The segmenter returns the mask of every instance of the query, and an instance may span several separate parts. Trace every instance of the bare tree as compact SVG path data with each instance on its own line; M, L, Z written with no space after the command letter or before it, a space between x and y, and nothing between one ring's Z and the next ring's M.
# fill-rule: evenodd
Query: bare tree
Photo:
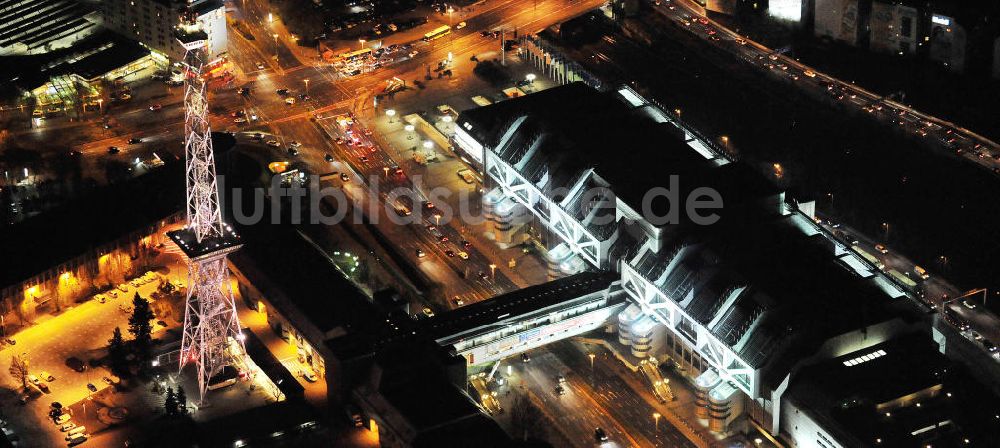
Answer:
M14 379L21 382L23 388L27 388L28 377L29 373L28 362L22 355L12 355L11 363L9 371Z

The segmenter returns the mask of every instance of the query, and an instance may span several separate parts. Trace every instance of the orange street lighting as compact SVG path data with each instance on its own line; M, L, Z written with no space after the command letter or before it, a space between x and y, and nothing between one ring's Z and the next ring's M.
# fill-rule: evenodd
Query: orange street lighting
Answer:
M309 84L310 80L308 79L304 79L303 81L305 85L305 93L307 97L309 94Z
M359 39L360 45L360 49L364 50L364 45L366 41L365 39Z
M654 419L655 423L655 430L659 431L658 430L658 422L661 416L661 414L657 412L654 412L652 415Z

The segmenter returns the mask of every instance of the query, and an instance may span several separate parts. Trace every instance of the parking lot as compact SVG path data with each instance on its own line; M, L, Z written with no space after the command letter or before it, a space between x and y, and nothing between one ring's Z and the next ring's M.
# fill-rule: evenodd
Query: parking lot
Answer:
M31 440L39 446L55 446L65 443L64 436L52 422L48 415L52 402L58 402L67 408L83 410L83 404L102 402L98 399L109 386L104 379L113 377L105 367L91 365L90 361L107 356L107 345L115 327L121 328L126 340L130 339L127 329L133 295L137 292L143 297L150 298L160 282L156 279L138 286L127 285L103 294L105 301L91 300L75 305L56 316L47 315L38 319L34 324L11 336L16 344L4 346L0 353L5 365L0 371L0 403L18 412L4 412L10 430L21 440ZM15 356L26 360L30 374L38 376L44 371L52 375L53 381L40 380L49 390L41 394L37 393L23 405L19 403L21 385L8 368ZM179 326L179 319L175 316L153 325L153 338L161 337L168 329ZM174 281L180 281L183 270L179 266L172 269L162 268L156 278L166 274ZM80 373L70 366L70 358L78 359L88 367ZM114 445L115 435L103 433L94 437ZM87 412L96 412L98 405L93 404ZM88 389L88 384L93 384L97 392ZM171 259L171 255L163 255L161 259Z

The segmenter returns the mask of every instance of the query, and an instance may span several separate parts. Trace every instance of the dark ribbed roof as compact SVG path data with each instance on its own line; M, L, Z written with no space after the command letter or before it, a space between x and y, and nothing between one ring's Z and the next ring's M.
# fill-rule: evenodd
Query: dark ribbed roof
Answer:
M617 197L638 210L646 194L655 187L667 187L670 175L679 175L679 197L684 198L695 188L709 186L719 190L726 202L743 203L747 199L775 194L778 190L748 167L737 164L731 164L720 168L687 145L680 130L671 123L659 123L649 114L628 104L614 92L599 92L581 83L574 83L463 112L458 120L473 136L532 181L539 182L546 171L552 180L545 187L551 189L570 186L591 168L607 182ZM521 117L525 117L518 132L503 147L499 147L506 132L512 124L518 123ZM654 208L662 208L661 204L653 203Z

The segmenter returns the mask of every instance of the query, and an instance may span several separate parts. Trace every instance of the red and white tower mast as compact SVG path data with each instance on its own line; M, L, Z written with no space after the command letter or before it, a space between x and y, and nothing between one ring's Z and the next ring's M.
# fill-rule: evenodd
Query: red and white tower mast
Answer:
M202 73L207 47L207 35L199 26L193 14L184 15L176 36L186 50L184 63L185 77L185 98L186 209L187 227L167 234L184 252L188 260L189 278L179 370L192 363L197 367L200 404L206 404L205 396L210 379L229 365L244 366L245 351L227 266L227 255L241 247L238 235L222 219L209 121L205 79Z

